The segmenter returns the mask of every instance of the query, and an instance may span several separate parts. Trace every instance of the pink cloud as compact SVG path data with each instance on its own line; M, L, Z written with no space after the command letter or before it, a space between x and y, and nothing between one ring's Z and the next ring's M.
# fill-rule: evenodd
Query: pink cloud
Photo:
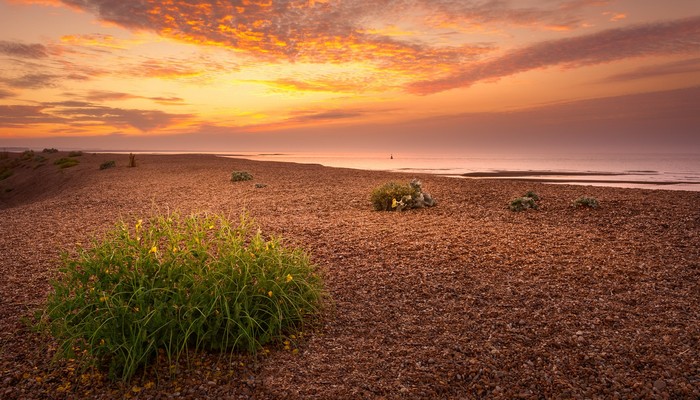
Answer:
M633 57L687 54L696 54L700 52L700 17L607 30L592 34L576 37L543 42L512 51L500 57L482 62L464 64L458 72L441 79L417 82L409 85L409 92L420 94L430 94L455 88L466 87L483 80L493 80L531 70L555 66L572 67L600 64Z

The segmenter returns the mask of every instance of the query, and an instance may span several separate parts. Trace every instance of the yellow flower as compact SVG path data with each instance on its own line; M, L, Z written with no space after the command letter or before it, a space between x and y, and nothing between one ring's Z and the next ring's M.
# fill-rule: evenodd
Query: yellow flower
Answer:
M392 208L396 208L398 204L395 198L392 198Z
M177 253L179 250L177 246L173 246L173 253Z
M156 246L154 246L149 250L149 254L152 253L156 253L158 250Z
M268 294L269 297L272 297L273 293L272 291L269 291Z
M101 302L105 302L108 298L107 296L103 296L99 299L100 301Z
M140 308L139 310L139 307L134 307L133 310L135 312L139 312Z
M142 226L143 220L141 219L140 218L137 222L136 227L135 225L136 230L139 230Z
M293 278L291 274L288 274L286 277L286 281L287 283L293 280Z
M208 228L211 230L213 230L214 229L214 225L210 225Z

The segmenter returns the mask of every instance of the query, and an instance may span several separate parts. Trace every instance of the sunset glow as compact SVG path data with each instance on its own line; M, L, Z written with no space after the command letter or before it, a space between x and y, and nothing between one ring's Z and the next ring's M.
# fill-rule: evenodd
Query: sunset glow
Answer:
M590 134L625 142L663 143L700 149L700 3L696 0L653 1L649 0L484 1L456 0L284 0L168 0L0 0L0 146L64 146L94 149L132 149L204 151L397 148L453 149L487 137L503 139L523 135L575 144L570 138Z

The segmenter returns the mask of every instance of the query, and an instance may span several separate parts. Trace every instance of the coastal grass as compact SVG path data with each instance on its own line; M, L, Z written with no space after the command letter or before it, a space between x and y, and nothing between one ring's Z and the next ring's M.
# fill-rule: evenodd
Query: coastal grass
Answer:
M384 184L374 189L373 190L370 197L374 210L379 211L392 211L396 209L397 202L400 201L405 196L415 197L418 193L417 189L409 184L403 184L392 181Z
M60 167L58 168L64 169L69 168L75 166L79 164L79 161L73 158L68 157L64 157L54 161L55 166L56 165Z
M582 207L588 208L592 208L594 209L599 207L599 203L597 199L593 197L583 196L578 198L572 202L572 206L577 208Z
M120 222L101 240L95 240L87 247L78 247L74 255L63 254L60 278L55 281L46 306L39 316L38 328L51 334L60 342L58 355L109 369L109 377L127 380L139 369L165 357L171 364L190 351L256 352L261 346L301 327L305 319L321 310L322 282L307 254L301 249L283 247L281 239L263 237L250 218L243 216L238 223L232 223L223 216L206 214L183 216L172 213L131 224Z
M99 168L101 170L103 170L116 167L116 162L113 160L109 160L111 161L106 161L102 163L101 164Z
M538 209L538 203L537 203L540 199L539 195L533 191L527 191L523 196L516 198L512 199L509 204L509 208L511 211L518 212L524 211L528 209Z
M248 181L253 179L253 177L249 172L245 171L234 171L232 172L231 181L233 182Z

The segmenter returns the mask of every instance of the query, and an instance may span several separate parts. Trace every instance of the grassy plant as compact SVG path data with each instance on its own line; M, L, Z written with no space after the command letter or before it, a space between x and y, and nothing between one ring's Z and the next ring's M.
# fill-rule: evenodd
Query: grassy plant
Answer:
M534 198L525 196L523 197L519 197L512 200L509 205L510 210L517 212L523 211L531 208L537 210L538 206Z
M597 208L599 205L598 200L592 197L583 196L573 201L572 205L577 208L580 207Z
M120 223L100 241L95 241L88 247L77 249L77 256L63 255L62 277L55 282L38 326L52 333L61 342L59 354L72 358L84 353L87 360L109 368L111 377L127 380L140 368L154 361L160 351L172 364L190 350L256 351L264 344L281 337L284 333L300 327L305 317L318 311L321 305L322 283L306 253L299 249L286 249L278 238L264 238L246 216L236 225L219 215L194 215L187 217L172 214L130 224Z
M20 160L24 161L31 160L33 159L35 154L33 150L25 150L20 156Z
M103 170L116 167L116 162L112 160L104 162L100 165L100 170Z
M538 194L536 192L532 191L527 191L523 197L527 197L532 199L536 202L540 200L540 198Z
M408 184L402 184L395 182L388 182L381 186L374 189L370 196L374 209L378 211L391 211L397 209L397 203L401 201L406 196L410 196L412 197L417 195L417 189Z
M67 155L70 157L76 157L81 156L83 155L82 151L72 151Z
M234 171L233 173L232 171L231 181L234 182L245 181L252 180L253 176L249 173L245 171Z
M41 151L44 153L54 153L58 152L58 149L54 148L45 148Z
M59 159L54 162L54 164L59 166L62 169L72 167L79 164L79 161L73 158L69 158L65 157Z
M0 167L0 181L8 178L13 174L13 170L9 168L5 167Z

